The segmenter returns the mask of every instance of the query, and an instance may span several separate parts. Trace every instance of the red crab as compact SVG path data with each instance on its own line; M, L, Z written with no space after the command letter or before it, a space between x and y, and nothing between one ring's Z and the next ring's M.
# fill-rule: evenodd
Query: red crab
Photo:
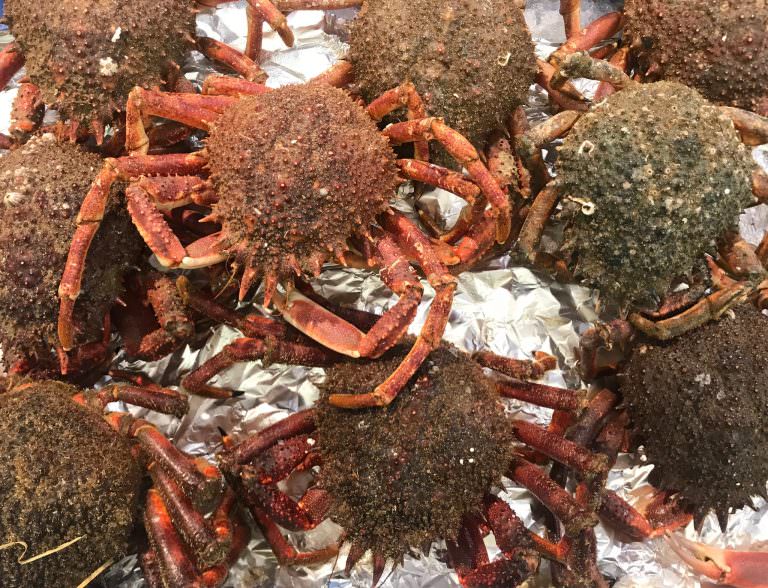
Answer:
M618 28L605 34L595 35L600 22L610 19L621 23L623 45L611 58L612 62L635 73L636 78L644 81L673 80L693 87L715 103L747 109L768 116L768 94L766 60L768 56L768 39L766 32L768 9L762 0L727 0L720 2L705 0L627 0L621 13L611 13L581 30L580 8L581 0L561 0L561 12L564 16L568 41L551 59L558 64L570 52L587 49L584 38L604 39L618 32ZM611 93L610 85L603 84L598 92L601 97Z
M536 196L520 232L519 247L534 263L553 266L561 276L578 275L631 310L628 319L637 328L654 337L667 340L718 316L752 295L762 301L766 283L761 259L768 244L753 251L737 234L737 218L743 209L768 199L768 176L758 168L745 146L768 140L768 120L746 111L712 105L693 90L673 82L639 84L609 64L580 53L569 55L554 82L565 77L585 77L608 81L621 90L594 106L589 113L563 112L518 139L518 151L527 156L537 154L539 146L565 135L564 145L559 149L558 175ZM560 201L564 202L562 216L567 222L562 246L541 247L543 231ZM705 254L716 252L715 242L720 241L721 262L736 279L731 278L710 261L712 281L717 288L710 295L701 297ZM694 285L686 292L668 295L683 275Z
M232 0L140 0L124 3L114 0L96 3L79 0L64 0L60 2L35 2L31 0L7 0L5 7L6 20L16 40L0 53L0 87L4 87L26 62L27 70L14 103L11 131L12 138L3 137L2 145L6 148L29 137L41 124L46 104L58 110L62 116L61 134L73 139L93 136L100 146L104 137L105 125L112 123L124 109L128 93L133 86L156 87L163 85L179 91L191 91L191 86L180 74L180 64L190 49L196 48L210 58L229 66L247 79L261 80L265 77L258 64L261 42L262 23L266 21L277 30L286 44L292 45L293 37L284 17L268 0L250 0L247 10L249 29L248 43L244 54L212 39L195 37L196 4L215 6ZM166 137L169 141L178 132L166 130Z
M273 299L287 322L331 349L353 357L378 357L401 338L414 317L424 289L407 259L415 259L436 292L426 323L410 354L386 382L368 395L340 395L333 401L348 406L388 404L439 341L447 321L456 281L440 260L439 252L411 221L391 209L388 203L400 181L397 168L406 176L446 188L470 200L481 192L492 205L477 225L478 239L468 236L455 248L458 255L469 258L495 240L504 241L509 233L509 201L467 140L436 118L417 118L420 100L409 84L393 89L364 108L342 91L320 82L271 90L240 79L213 77L206 81L206 95L164 93L135 88L128 101L127 145L133 156L108 160L81 207L67 265L60 286L59 338L65 350L72 346L72 308L80 292L82 270L91 239L97 233L110 187L117 179L131 180L127 192L128 210L137 228L160 262L167 267L200 268L231 260L235 272L242 272L239 298L244 299L257 277L264 280L266 305ZM293 288L296 275L321 273L323 263L334 258L346 264L351 240L366 260L375 259L381 268L380 276L401 298L366 334ZM190 155L141 156L148 147L143 119L154 114L210 131L205 150ZM210 208L209 219L220 224L221 230L184 247L157 210L179 207L192 202ZM469 171L469 177L412 158L396 161L389 143L423 142L435 138ZM413 120L393 125L380 132L373 121L406 104ZM237 95L213 95L218 90Z
M146 494L144 521L149 547L140 558L148 584L151 588L190 586L222 586L232 564L247 543L251 533L238 513L233 493L225 489L221 474L216 467L202 459L196 459L180 451L150 423L125 413L110 412L105 415L107 426L100 417L109 403L118 401L181 417L188 411L187 396L142 380L139 385L118 384L95 391L83 391L59 382L25 381L10 386L10 391L0 396L0 408L15 411L4 425L14 440L7 440L4 449L14 456L11 470L20 486L28 476L31 483L43 470L24 463L36 458L24 452L32 450L20 444L34 425L43 430L34 434L53 437L47 442L55 445L41 450L39 440L28 444L62 463L78 464L81 460L95 459L96 466L87 465L87 478L67 483L64 489L47 488L45 480L38 480L40 496L54 495L68 503L53 508L49 503L35 505L30 496L32 513L20 512L29 527L19 530L3 528L3 539L9 533L36 548L52 541L57 545L79 533L82 544L75 547L75 558L82 548L82 557L103 559L67 563L67 559L51 558L36 566L14 566L19 577L10 581L36 585L63 574L71 582L71 576L101 565L96 573L105 570L104 559L121 556L131 540L136 502L144 496L143 471L147 470L154 484ZM126 479L105 481L98 459L110 459L110 454L123 465L123 471L111 473ZM4 484L0 494L22 512L28 507L16 504L23 487ZM75 455L81 447L90 447L93 443L87 435L97 435L110 450L103 453L91 446L92 455ZM79 508L89 509L89 514L71 510ZM81 500L89 500L88 505L77 505ZM63 481L57 477L53 483L61 485ZM45 467L59 467L58 462Z
M333 557L339 550L337 545L300 554L283 536L278 525L291 530L310 530L329 516L342 526L350 548L347 571L369 550L373 553L375 585L389 559L397 564L409 550L447 538L451 562L465 586L517 586L537 571L539 555L564 563L575 585L605 585L595 565L593 524L607 469L607 459L563 438L559 431L505 418L500 396L519 399L594 419L605 413L603 395L590 402L581 393L518 380L492 381L482 374L481 365L518 377L537 377L554 366L554 358L541 353L534 362L518 361L481 351L471 358L446 344L437 347L389 407L349 411L336 408L328 402L339 391L368 388L386 377L408 349L401 346L376 362L351 362L314 346L275 342L270 352L274 361L290 363L296 361L326 366L327 378L319 405L286 418L233 446L231 442L219 458L223 471L252 514L283 565L308 564ZM529 489L563 523L565 538L553 543L528 531L506 503L490 493L504 475ZM577 472L581 488L575 497L553 482L536 462L542 452ZM297 502L282 492L277 485L294 471L318 467L315 482ZM482 538L492 531L504 555L490 563Z

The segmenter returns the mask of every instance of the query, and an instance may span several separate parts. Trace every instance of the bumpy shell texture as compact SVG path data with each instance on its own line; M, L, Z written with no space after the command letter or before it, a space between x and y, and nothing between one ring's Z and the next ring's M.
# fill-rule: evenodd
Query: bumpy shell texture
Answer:
M35 356L43 363L55 341L58 306L57 290L76 224L76 217L83 199L101 167L100 158L68 143L58 143L51 134L31 139L25 146L0 158L0 266L4 269L0 273L0 343L6 364ZM98 340L101 336L103 318L121 292L123 275L142 253L142 243L122 205L116 188L103 223L92 244L87 261L81 296L76 306L75 318L79 327L78 343Z
M762 0L626 0L625 13L627 18L626 33L631 43L636 46L640 66L646 72L651 65L660 68L658 73L667 79L679 81L695 88L715 102L749 109L768 115L768 5Z
M387 90L407 81L412 82L424 100L429 114L444 117L446 122L474 142L482 142L490 131L500 127L506 117L518 106L525 102L536 72L536 64L533 44L521 11L511 2L504 0L368 0L353 23L350 44L350 58L354 67L356 81L365 99L371 101Z
M0 455L4 456L0 481L0 545L17 541L27 543L26 559L80 537L79 541L58 552L31 563L21 565L16 561L22 556L23 547L18 545L0 551L0 575L4 588L21 588L49 586L75 587L103 564L118 559L129 552L129 541L136 522L141 490L142 470L132 457L130 445L113 431L100 416L72 402L70 398L78 390L67 385L55 382L37 382L18 390L0 395Z
M730 120L693 90L671 81L634 85L615 94L582 117L568 135L560 151L558 175L562 193L579 201L567 230L565 248L576 255L575 273L606 294L627 302L653 306L659 298L665 295L674 279L688 275L702 261L705 252L715 250L717 239L736 224L740 212L752 202L751 177L754 165L749 152L742 144Z
M412 548L417 549L438 539L455 537L464 514L480 511L483 494L498 482L509 464L513 439L494 389L477 365L455 349L445 345L433 353L408 386L388 408L359 411L338 410L321 401L318 416L318 432L323 459L319 483L336 499L330 516L344 528L351 543L398 562ZM400 360L404 349L374 363L348 363L329 369L323 395L338 392L367 392L386 378Z
M768 403L768 353L763 342L768 335L768 319L749 304L736 309L735 315L707 325L670 343L644 347L635 352L628 365L621 390L629 407L638 442L644 445L649 461L655 465L650 481L659 488L680 491L694 506L699 520L713 509L718 515L723 527L729 509L751 504L750 496L764 495L768 476L768 431L765 420L765 408Z
M27 71L32 81L41 88L45 102L58 108L66 118L86 124L95 119L104 122L111 120L114 110L123 108L129 91L136 85L150 87L162 84L171 62L182 63L190 47L188 36L196 34L192 0L66 0L53 2L30 0L7 0L5 8L11 30L25 54Z
M213 209L230 241L239 244L243 265L276 278L287 278L296 271L318 272L330 253L347 250L346 240L358 231L366 229L387 206L399 182L392 150L367 113L342 90L318 85L285 86L261 96L242 99L221 116L211 131L207 144L212 177L220 199Z

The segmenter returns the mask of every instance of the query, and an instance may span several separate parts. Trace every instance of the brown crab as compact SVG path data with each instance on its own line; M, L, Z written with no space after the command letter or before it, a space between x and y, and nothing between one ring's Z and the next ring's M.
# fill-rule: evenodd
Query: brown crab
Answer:
M335 351L355 357L378 357L402 337L420 304L423 288L407 258L415 259L436 291L425 325L410 354L388 380L368 395L336 397L338 404L361 405L388 404L440 339L449 314L456 281L440 260L438 251L412 222L391 209L388 202L400 182L397 167L407 176L450 189L469 200L481 192L494 207L486 211L482 220L490 239L505 240L509 232L509 202L468 141L437 118L416 118L379 131L373 121L402 106L404 97L417 98L410 85L395 88L364 108L342 91L320 82L271 90L241 79L214 77L206 82L207 95L171 94L135 88L128 101L127 145L133 156L108 160L81 207L67 265L60 286L59 338L64 349L72 347L72 309L80 291L83 264L92 238L97 233L110 187L118 179L132 180L126 192L130 216L159 261L167 267L206 267L231 259L235 271L241 272L240 299L244 298L257 278L264 279L266 304L275 301L283 317L296 328ZM345 264L349 239L356 239L364 256L379 261L383 280L401 298L366 334L291 287L297 275L319 273L325 261L335 258ZM154 114L210 131L205 150L190 155L141 156L149 148L142 120ZM210 208L209 219L220 223L221 230L184 247L157 210L176 207L192 202ZM437 139L469 172L467 176L416 160L396 160L389 144ZM478 245L468 239L458 246L470 252ZM212 95L221 90L238 95ZM286 293L276 290L282 282Z
M707 98L718 104L748 109L762 115L768 115L768 70L765 65L768 61L768 8L762 0L727 0L723 2L712 2L708 0L626 0L622 14L614 13L602 19L623 20L623 47L611 58L617 65L626 66L644 81L668 80L681 82L698 90ZM561 0L561 12L564 16L568 41L553 57L556 62L561 61L570 51L587 49L584 38L602 39L614 35L617 30L596 34L600 20L581 29L580 0ZM600 92L610 93L610 87L605 85Z
M101 415L110 402L122 401L181 418L188 408L186 396L150 383L140 386L119 384L96 391L82 391L61 382L26 380L4 383L9 390L0 395L0 446L7 461L0 490L4 508L0 520L0 568L5 586L70 586L87 584L130 549L138 512L143 509L149 546L140 559L150 588L172 586L221 586L229 568L249 539L250 531L237 512L233 492L225 491L220 471L206 461L183 454L149 422L116 411ZM154 486L144 495L145 469L150 473ZM144 509L138 507L145 496Z
M439 539L447 539L451 562L464 586L517 586L537 571L539 555L564 563L572 585L605 585L595 565L593 525L607 469L607 458L564 439L556 430L506 418L499 397L517 398L578 416L581 423L601 419L613 401L603 393L588 402L585 394L520 380L491 380L482 373L481 365L517 377L539 377L554 365L554 358L540 353L535 361L513 360L482 351L471 357L444 343L432 353L389 407L353 411L339 410L328 401L334 394L351 389L366 390L385 378L408 350L401 346L374 362L351 362L313 346L305 349L301 343L274 343L270 355L275 361L291 363L297 360L326 366L327 377L319 405L282 420L235 445L230 442L219 458L223 471L253 515L282 565L309 564L335 556L338 545L300 554L283 536L279 526L292 530L311 530L328 516L341 525L350 548L346 566L348 572L367 551L373 552L375 586L388 561L400 562L410 548L424 547ZM553 543L528 531L507 504L490 492L504 475L529 489L564 525L565 537ZM539 465L540 452L576 471L581 486L575 497L553 482ZM318 467L315 482L297 502L282 492L277 485L294 471ZM482 538L491 531L504 555L489 563Z
M30 373L47 377L58 377L60 373L80 379L109 361L110 315L121 297L136 305L148 300L162 327L153 320L125 340L133 355L148 359L160 356L178 341L191 336L192 324L183 314L184 309L172 281L158 276L145 275L141 288L125 289L125 279L139 263L144 249L142 242L119 203L123 195L122 186L116 185L110 192L104 220L109 238L97 237L84 269L83 296L73 310L74 336L75 345L71 353L65 353L58 344L56 329L58 307L56 292L66 261L70 242L76 229L76 212L102 163L100 158L72 144L58 142L52 134L34 137L24 145L0 159L0 261L4 270L0 273L0 346L6 368L13 374Z
M128 93L133 86L154 87L162 86L187 91L192 87L179 73L179 65L191 48L196 48L209 57L230 67L248 79L264 79L258 64L262 23L266 21L277 30L286 44L292 45L293 37L284 17L268 0L250 0L248 6L249 40L244 54L210 38L195 38L195 5L219 5L231 0L171 0L119 2L115 0L95 3L89 0L66 0L58 2L35 2L31 0L9 0L5 6L5 15L16 41L0 52L0 87L4 87L26 62L27 71L14 104L11 138L5 137L2 144L6 148L29 137L41 124L46 104L60 111L64 124L60 131L73 139L91 134L101 144L106 128L124 109Z
M519 247L533 262L554 265L562 275L572 271L634 311L629 316L634 327L663 340L723 314L731 306L764 289L764 271L757 255L736 235L737 219L743 209L768 198L768 177L757 167L736 131L737 127L748 144L766 141L768 121L748 112L715 107L693 90L673 82L639 84L609 64L580 53L569 55L556 78L585 77L608 81L621 90L594 106L588 114L564 111L519 139L518 150L528 156L535 155L540 145L566 134L563 146L559 150L558 175L535 197L520 234ZM693 287L687 292L675 294L657 306L675 284L699 266L698 274L704 273L704 253L714 253L720 239L722 263L743 280L734 280L716 269L711 277L718 289L697 301L703 288ZM564 204L563 215L568 221L562 246L538 248L547 222L561 200ZM564 253L571 263L558 258Z

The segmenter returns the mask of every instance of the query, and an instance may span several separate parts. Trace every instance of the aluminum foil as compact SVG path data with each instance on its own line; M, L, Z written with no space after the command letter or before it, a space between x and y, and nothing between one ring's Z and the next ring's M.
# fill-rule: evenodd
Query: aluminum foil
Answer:
M541 349L557 356L560 368L548 373L543 382L558 386L580 387L574 351L580 334L597 318L595 292L577 286L557 284L525 268L515 266L510 256L500 256L461 276L444 339L468 351L487 349L509 357L528 358ZM221 448L220 429L242 439L295 411L311 406L318 396L317 384L323 381L323 369L253 363L239 364L221 375L212 383L245 392L242 397L224 402L191 397L191 412L181 421L140 410L131 411L154 422L185 451L212 459ZM349 10L326 14L316 10L291 13L287 21L296 34L296 47L287 50L273 32L265 28L264 53L270 86L304 82L323 71L345 53L346 26L355 13ZM599 568L620 587L671 586L697 587L701 584L681 565L662 540L622 544L610 529L597 527ZM281 568L256 528L252 540L226 581L227 588L335 586L371 586L371 561L362 560L348 579L342 575L345 553L336 561L315 567ZM397 300L374 274L329 265L315 283L317 291L332 300L380 314ZM174 386L181 377L211 357L240 334L226 326L214 329L201 349L184 348L156 363L130 362L120 355L115 362L118 368L142 371L163 384ZM706 519L700 536L687 527L686 536L720 546L755 549L768 544L768 505L758 499L755 511L745 509L732 514L724 534L719 531L714 515ZM459 586L456 575L447 567L445 545L436 544L427 555L406 558L403 566L387 572L383 586L412 588ZM198 17L199 32L243 49L246 35L245 1L202 12ZM541 57L546 57L563 39L559 0L529 0L525 14ZM621 455L607 485L635 504L648 489L647 476L652 467L645 464L641 455ZM108 588L138 588L145 585L133 555L113 567L96 582ZM463 203L448 193L436 191L423 195L421 205L435 211L448 226L456 219ZM532 496L507 482L499 491L530 528L539 529L532 513ZM337 539L340 529L329 521L308 534L287 534L300 550L323 546ZM762 206L749 210L742 218L742 232L750 242L759 242L768 224L768 208ZM534 124L549 117L546 95L537 87L531 88L529 115ZM191 54L184 71L189 79L199 82L215 67L199 54ZM546 424L551 411L510 401L509 413ZM621 5L621 0L584 0L584 23ZM0 133L7 130L15 88L0 92ZM434 291L425 285L425 300L409 332L416 334L421 327ZM403 189L394 205L407 212L413 212L410 194ZM287 491L300 494L306 478L289 479ZM542 572L529 586L549 586L545 561ZM755 157L768 168L768 149L756 149ZM491 558L499 553L491 536L486 541ZM581 81L578 87L588 93L595 85ZM250 310L270 314L255 302ZM117 404L110 407L124 411L127 407Z

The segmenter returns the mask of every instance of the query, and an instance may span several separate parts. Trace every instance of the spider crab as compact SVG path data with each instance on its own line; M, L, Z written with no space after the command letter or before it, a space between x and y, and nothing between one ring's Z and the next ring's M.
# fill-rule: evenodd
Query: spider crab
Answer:
M117 384L97 391L83 391L61 382L20 380L7 382L8 391L0 395L0 406L3 455L8 456L10 483L0 487L5 512L13 513L10 518L0 516L0 539L6 550L0 553L0 568L11 586L72 585L92 580L130 549L139 502L144 498L145 469L154 483L145 495L144 521L149 547L140 558L150 588L170 586L220 586L251 534L238 513L234 493L225 489L221 474L215 466L181 452L149 422L118 412L103 413L108 404L117 400L182 418L189 408L185 395L144 381L142 385ZM48 557L21 562L20 547L38 553L50 550Z
M353 362L316 347L304 349L302 344L275 342L270 355L278 362L307 361L313 353L312 364L325 366L327 376L319 406L293 414L235 445L229 438L218 460L228 480L252 514L282 565L305 565L331 558L338 553L338 544L302 554L285 539L280 528L309 531L329 516L342 526L350 550L346 563L347 573L369 550L373 554L375 586L389 560L397 564L410 549L428 546L435 540L447 539L451 562L464 586L517 586L536 572L540 555L563 563L570 585L605 586L595 564L594 526L609 460L565 438L555 424L549 429L505 417L501 397L515 398L556 409L581 423L600 422L612 405L613 395L600 394L591 400L583 393L516 379L495 381L484 375L481 365L515 377L539 377L554 366L554 358L540 353L534 361L513 360L482 351L471 357L443 343L426 360L391 405L354 411L339 409L328 400L335 394L351 389L365 390L385 378L408 350L401 345L374 362ZM527 488L561 521L565 536L554 542L530 532L505 502L491 493L503 475ZM576 472L580 487L575 497L550 479L545 470L534 462L544 460L542 453ZM282 492L277 485L294 471L314 469L315 481L297 502ZM490 563L482 539L491 531L504 555ZM360 430L364 431L365 443L359 443Z
M765 277L760 257L768 245L763 243L756 253L736 233L738 215L745 208L768 199L768 176L757 167L743 143L756 144L768 140L768 121L755 114L710 104L695 91L674 82L639 84L611 65L580 52L569 56L552 82L571 77L586 77L609 82L621 90L594 106L589 113L563 112L518 139L518 150L529 160L543 144L565 134L565 141L559 152L558 175L536 196L520 232L519 247L534 263L552 266L562 275L571 276L571 270L633 310L628 317L633 326L658 339L669 339L720 315L752 295L764 299ZM568 219L563 244L558 250L542 240L544 228L561 200L564 204L562 216ZM737 280L708 260L715 291L701 298L705 253L713 252L720 240L721 262ZM688 291L667 295L681 277L693 274L693 285Z
M273 300L287 322L330 349L354 357L378 357L403 336L422 298L422 286L408 259L415 259L436 293L421 333L411 351L391 377L370 394L339 396L334 401L350 407L389 403L439 341L448 318L456 281L440 260L440 253L410 220L392 210L388 203L400 181L398 174L450 189L469 200L482 193L491 204L478 227L485 240L503 242L509 233L509 202L468 141L436 117L417 118L418 96L409 83L393 89L364 108L339 89L319 82L270 90L261 85L234 78L213 77L206 82L205 95L166 93L135 88L128 100L127 146L132 156L108 160L81 206L77 229L60 286L59 338L65 350L72 346L72 308L80 292L83 264L92 238L97 232L111 185L118 179L131 181L126 193L129 213L150 249L165 267L200 268L232 260L235 272L241 272L239 299L245 298L257 278L264 279L266 305ZM334 258L345 264L352 240L365 258L378 261L383 281L401 298L366 334L292 287L297 276L320 273L324 262ZM190 155L143 156L149 145L142 120L155 114L210 132L205 149ZM157 210L182 206L192 202L211 208L209 219L220 223L221 230L184 247ZM469 177L415 159L395 160L390 144L431 141L437 140L469 171ZM381 133L373 122L407 103L412 120L389 126ZM457 254L468 256L485 246L468 237L457 246Z
M139 0L126 3L115 0L95 3L85 0L64 0L60 2L35 2L31 0L9 0L5 6L5 18L16 41L0 52L0 87L4 87L26 63L27 75L22 80L12 114L11 137L3 137L2 146L7 148L24 141L39 127L47 104L61 113L63 122L59 133L72 139L92 136L100 146L105 135L105 125L112 123L124 109L128 93L133 86L154 87L163 86L180 91L191 91L191 86L180 74L180 64L190 49L196 48L210 58L232 68L247 79L260 80L265 77L258 64L262 23L266 21L277 31L286 44L292 45L293 37L284 17L268 0L250 0L248 5L249 37L244 54L210 38L195 38L195 15L197 5L216 6L232 0ZM175 135L166 131L168 139Z
M105 237L97 237L83 271L83 296L72 311L75 344L70 352L65 352L58 343L56 332L58 305L56 290L65 266L70 242L76 229L76 212L102 163L101 159L73 144L58 142L52 134L34 137L24 145L0 159L0 259L4 268L0 275L0 340L5 368L12 374L33 374L39 377L57 377L61 374L80 379L100 370L110 357L111 316L123 298L136 305L149 304L154 313L133 336L123 338L132 355L147 359L161 356L178 341L191 337L192 323L184 316L185 308L172 281L155 275L143 275L141 287L125 288L145 249L128 216L119 205L123 190L117 184L110 192L104 215Z
M618 389L623 399L617 417L627 423L632 448L642 445L646 460L654 465L648 481L664 494L674 493L671 498L683 513L690 513L698 530L709 512L715 512L722 530L726 530L730 510L753 505L753 496L766 496L768 465L763 448L768 441L763 423L763 406L768 390L765 386L766 356L764 347L753 343L768 332L768 320L753 305L740 305L717 321L708 323L667 343L636 340L627 360L618 369ZM763 585L768 562L768 552L726 550L690 541L679 535L667 534L668 543L694 571L716 581L741 588L752 588ZM658 411L660 393L664 395L665 411ZM610 508L614 496L607 496L602 508ZM627 533L632 539L644 539L645 533ZM608 374L614 374L617 368L606 365ZM586 366L595 371L595 361Z
M711 2L707 0L626 0L622 13L610 13L581 30L580 0L561 0L561 12L564 17L568 41L551 58L557 64L570 52L588 49L584 42L607 39L623 28L623 45L611 58L612 62L636 72L638 78L648 82L662 79L681 82L696 89L715 103L747 109L762 115L768 115L768 70L765 65L768 61L768 8L762 0L727 0L723 2ZM622 24L615 30L599 31L600 25L608 19ZM598 91L602 94L610 93L610 86L605 85Z

